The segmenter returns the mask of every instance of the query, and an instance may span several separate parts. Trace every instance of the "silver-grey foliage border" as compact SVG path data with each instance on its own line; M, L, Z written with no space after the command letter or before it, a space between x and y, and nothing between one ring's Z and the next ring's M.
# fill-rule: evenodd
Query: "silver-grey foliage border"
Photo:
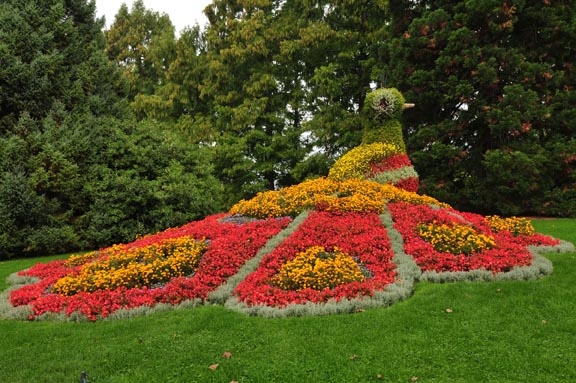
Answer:
M15 307L11 305L9 298L10 292L26 285L36 283L39 279L31 277L17 275L17 273L13 273L7 279L7 283L11 286L0 294L0 319L17 320L27 321L33 313L32 306L28 305ZM197 299L187 300L175 305L164 303L160 303L153 306L142 306L130 309L121 309L116 311L105 318L98 317L99 320L107 321L121 319L127 319L140 316L147 316L159 312L184 309L191 309L203 304L202 300ZM35 317L33 321L70 322L89 322L88 317L77 311L68 316L64 312L56 313L46 313L40 316Z
M393 226L391 215L387 209L379 218L387 230L394 255L393 260L397 267L396 281L380 291L375 291L371 297L359 297L337 301L333 299L325 303L292 304L282 308L261 305L249 306L237 299L233 294L234 289L251 273L257 270L263 258L289 237L308 216L310 212L306 211L298 216L283 230L268 241L264 247L259 250L256 256L246 262L237 273L227 279L225 283L209 294L207 302L197 299L184 301L176 305L159 303L151 307L143 306L136 308L118 310L103 320L126 319L139 316L150 315L157 312L182 309L190 309L203 304L217 304L248 315L272 318L294 316L327 315L358 312L377 307L385 307L410 297L413 293L415 282L422 281L437 283L471 281L501 281L537 279L552 272L553 268L551 261L539 254L549 253L576 253L576 248L569 242L561 240L558 246L530 246L529 250L533 255L533 263L529 266L516 267L507 272L494 273L486 270L474 270L466 272L422 272L412 257L405 253L402 236ZM6 280L11 287L0 294L0 318L4 319L27 320L32 313L32 306L13 307L8 300L10 292L23 286L37 282L37 278L19 276L15 272ZM42 321L62 321L69 322L88 321L88 317L76 312L69 316L62 313L48 313L34 319Z
M223 301L225 296L227 297L224 304L227 308L250 315L271 318L294 316L326 315L359 312L371 308L388 306L399 301L409 298L413 294L415 278L421 273L413 259L404 253L400 235L392 226L392 220L389 212L380 216L382 222L388 231L390 237L397 238L391 243L394 254L393 262L397 265L397 280L380 291L375 291L373 295L337 301L332 299L325 303L316 303L308 302L304 304L291 304L283 308L260 305L248 306L231 294L236 285L229 287L227 293L219 296L219 300ZM238 280L238 284L250 273L256 270L261 260L270 251L266 251L261 254L259 259L255 259L251 264L247 264L240 271L241 276ZM295 222L298 226L300 222Z

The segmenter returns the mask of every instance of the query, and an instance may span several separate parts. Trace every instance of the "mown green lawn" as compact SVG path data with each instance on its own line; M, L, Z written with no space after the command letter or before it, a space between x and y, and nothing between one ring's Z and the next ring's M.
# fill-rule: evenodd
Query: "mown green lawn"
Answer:
M386 308L376 309L352 315L275 319L247 317L218 306L205 306L194 309L162 312L148 316L110 322L82 323L28 322L0 321L0 382L12 383L51 382L57 383L78 382L82 371L87 371L89 382L161 382L356 382L576 382L576 254L557 254L547 256L554 264L554 274L537 281L514 282L434 284L418 283L413 298ZM536 230L576 243L576 220L534 220ZM10 273L32 266L38 259L0 262L0 289L6 288L5 279Z

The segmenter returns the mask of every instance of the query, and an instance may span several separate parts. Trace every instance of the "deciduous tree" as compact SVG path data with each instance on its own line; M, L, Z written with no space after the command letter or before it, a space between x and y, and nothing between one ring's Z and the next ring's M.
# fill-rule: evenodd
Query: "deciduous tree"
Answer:
M135 109L139 110L137 95L153 95L157 88L166 83L166 73L175 56L175 44L174 27L167 14L161 14L145 8L143 0L138 0L133 3L131 11L124 2L115 17L114 22L106 33L107 45L106 49L109 59L119 64L129 83L129 94L130 100L135 100L136 104Z

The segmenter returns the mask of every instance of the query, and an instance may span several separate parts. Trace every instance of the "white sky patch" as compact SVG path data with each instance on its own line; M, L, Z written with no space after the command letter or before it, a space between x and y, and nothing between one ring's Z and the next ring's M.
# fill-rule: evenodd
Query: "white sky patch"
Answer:
M207 19L203 13L204 8L213 2L210 0L194 0L190 1L178 0L143 0L144 6L153 11L167 14L174 25L177 35L186 27L191 27L197 23L203 26L207 23ZM97 17L105 16L106 20L106 29L108 29L113 22L116 15L122 4L125 3L131 11L134 0L119 1L115 0L95 0L97 9Z

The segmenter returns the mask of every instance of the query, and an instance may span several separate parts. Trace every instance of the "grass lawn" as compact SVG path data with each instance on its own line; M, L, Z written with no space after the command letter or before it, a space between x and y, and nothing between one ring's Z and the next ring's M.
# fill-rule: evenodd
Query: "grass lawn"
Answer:
M14 383L23 382L62 383L79 381L81 371L85 370L91 383L150 382L299 382L576 382L576 254L557 254L547 256L554 264L553 274L538 281L514 282L434 284L426 283L417 284L414 297L390 307L349 315L275 319L247 317L218 306L205 306L190 310L162 312L148 316L110 322L70 323L0 321L0 382ZM576 243L576 220L534 220L537 231ZM0 289L6 289L5 279L9 274L31 266L39 260L0 261ZM219 364L213 371L208 366Z

